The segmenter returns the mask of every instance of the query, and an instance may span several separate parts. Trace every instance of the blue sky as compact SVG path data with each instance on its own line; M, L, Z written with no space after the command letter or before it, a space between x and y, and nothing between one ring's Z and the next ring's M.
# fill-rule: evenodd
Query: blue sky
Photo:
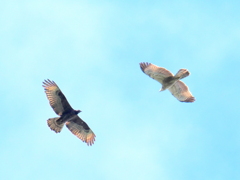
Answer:
M128 180L213 180L240 179L240 139L239 104L240 22L239 2L235 1L143 1L87 1L83 0L53 1L5 0L0 2L0 41L1 107L0 179L19 180L31 179L38 180L47 179ZM43 80L48 78L55 81L64 93L73 108L82 110L80 116L97 135L95 145L89 147L78 139L65 127L60 134L56 134L47 127L46 119L57 116L51 108L41 85ZM180 103L168 91L158 92L162 85L143 74L139 67L139 62L149 62L168 69L175 73L181 68L187 68L192 74L183 80L197 100L193 103Z

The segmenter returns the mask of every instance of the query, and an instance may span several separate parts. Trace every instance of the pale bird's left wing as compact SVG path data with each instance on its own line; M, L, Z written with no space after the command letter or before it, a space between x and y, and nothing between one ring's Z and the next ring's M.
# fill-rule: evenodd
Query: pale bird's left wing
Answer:
M171 92L173 96L177 98L179 101L184 102L194 102L195 100L195 99L192 95L188 88L183 82L179 80L180 81L178 81L173 85L169 88L168 88L170 92Z
M72 118L71 120L66 122L66 125L69 130L76 136L84 142L86 142L88 146L94 144L95 138L96 137L92 130L89 127L79 116L75 116L73 120Z
M156 66L156 65L146 62L147 63L144 62L140 63L140 67L143 72L152 78L156 80L162 84L164 79L168 77L172 77L174 75L171 72L164 68Z

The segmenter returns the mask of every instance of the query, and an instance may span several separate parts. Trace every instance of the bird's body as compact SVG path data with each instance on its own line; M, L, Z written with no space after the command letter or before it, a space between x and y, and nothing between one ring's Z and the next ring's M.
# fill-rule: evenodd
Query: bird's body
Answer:
M72 110L71 112L62 114L58 120L56 121L59 125L60 124L64 123L72 119L72 118L76 118L74 117L78 115L77 114L80 112L76 110Z
M156 66L156 65L149 63L140 63L140 67L143 72L152 78L156 80L162 84L162 89L161 87L160 91L163 91L167 89L172 93L172 95L176 97L179 101L184 102L193 102L196 100L195 99L192 95L188 89L188 87L179 79L182 79L190 75L189 71L186 69L180 69L175 76L171 72L164 68Z
M82 111L78 110L75 110L71 107L66 98L57 85L54 81L46 80L43 83L43 85L44 89L50 104L53 109L60 117L52 118L48 119L47 121L49 128L57 133L61 132L61 131L65 123L67 127L71 132L88 145L92 145L94 143L95 139L95 135L89 127L78 115L78 113Z
M162 83L162 87L160 91L163 91L167 89L173 85L179 78L175 78L174 76L170 76L170 77L165 78Z

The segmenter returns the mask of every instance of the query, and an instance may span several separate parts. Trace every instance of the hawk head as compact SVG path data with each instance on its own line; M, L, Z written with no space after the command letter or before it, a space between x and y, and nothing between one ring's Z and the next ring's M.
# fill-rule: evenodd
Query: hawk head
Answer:
M74 110L75 114L77 114L83 111L79 110Z

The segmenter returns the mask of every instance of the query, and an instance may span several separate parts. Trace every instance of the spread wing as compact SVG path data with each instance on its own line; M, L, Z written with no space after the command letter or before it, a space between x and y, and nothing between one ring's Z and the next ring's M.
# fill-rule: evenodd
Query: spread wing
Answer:
M173 94L171 95L175 96L179 101L184 102L194 102L195 100L195 99L192 95L188 88L183 82L179 80L180 81L178 81L173 85L169 88L168 87L169 91Z
M143 72L152 78L156 80L162 84L164 79L168 77L172 77L174 75L171 72L164 68L156 66L156 65L146 62L147 63L142 62L144 63L140 63L140 67Z
M87 144L87 145L91 145L94 144L95 138L96 137L92 130L89 127L79 116L75 116L75 118L68 121L66 123L67 128L76 136L84 142L88 143Z
M64 112L69 112L73 110L69 103L68 102L66 98L57 85L54 81L50 81L49 79L44 81L42 86L43 86L48 99L51 106L55 112L57 114L61 116Z

